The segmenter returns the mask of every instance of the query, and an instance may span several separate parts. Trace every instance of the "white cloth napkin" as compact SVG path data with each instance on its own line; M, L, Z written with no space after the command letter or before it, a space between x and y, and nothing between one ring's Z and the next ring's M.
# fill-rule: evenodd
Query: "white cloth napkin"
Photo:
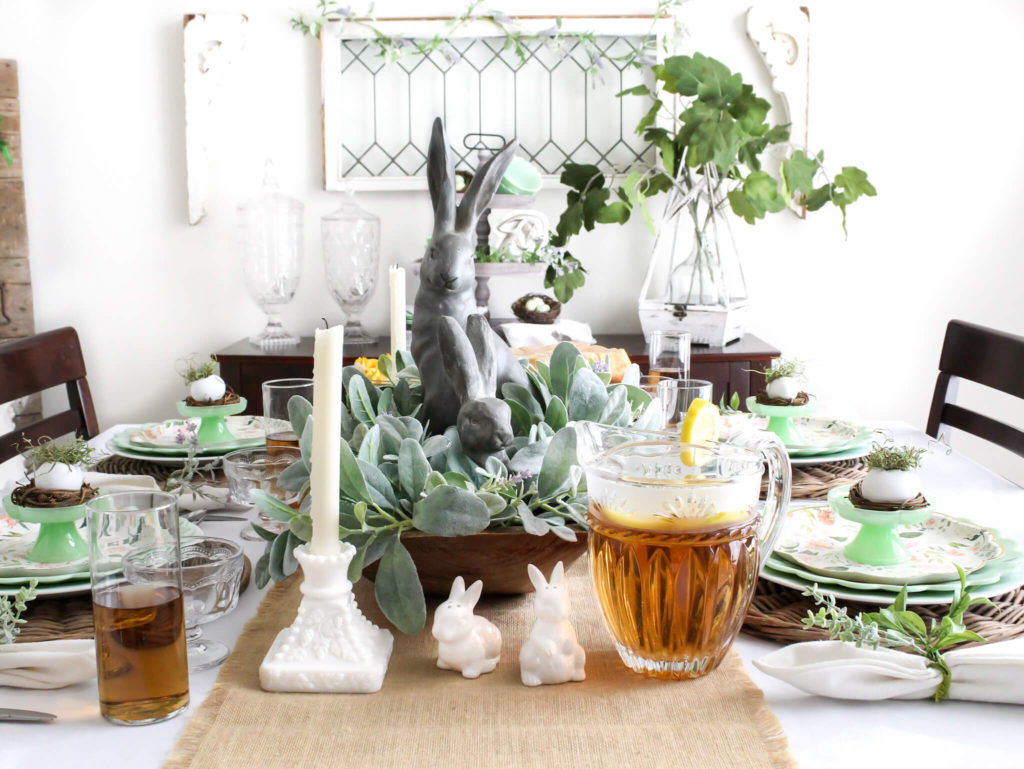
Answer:
M0 686L39 689L52 689L64 687L96 677L95 643L90 639L75 640L60 640L0 645Z
M871 649L840 641L817 641L792 644L753 662L754 666L767 675L780 679L806 692L832 698L857 700L918 699L932 697L943 678L938 671L927 667L927 660L923 657L886 648ZM953 699L1001 703L1024 704L1024 636L1019 638L952 651L943 655L952 672L949 697Z
M146 491L157 491L161 488L152 477L144 475L123 475L88 472L83 475L85 481L102 493L139 490ZM185 490L179 497L178 504L179 510L187 511L210 508L220 508L227 505L228 489L205 485L200 488L201 494L197 495ZM244 505L239 509L247 509Z
M595 344L596 341L587 323L565 319L560 319L551 324L534 324L514 322L501 324L501 329L508 343L511 348L542 346L555 344L560 341L570 340L586 344Z

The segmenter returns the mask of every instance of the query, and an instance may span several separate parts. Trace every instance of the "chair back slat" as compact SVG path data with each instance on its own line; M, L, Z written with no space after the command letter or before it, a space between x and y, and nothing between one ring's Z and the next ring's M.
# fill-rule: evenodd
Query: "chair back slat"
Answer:
M73 410L67 410L32 423L22 428L18 428L0 437L0 461L4 461L18 453L18 449L22 447L24 438L35 442L44 437L51 438L78 432L84 428L81 413Z
M72 432L84 438L91 438L100 432L86 376L86 369L77 332L71 326L0 344L0 405L65 384L69 403L68 410L19 428L0 437L0 463L16 455L23 436L33 440L45 436L56 438Z
M953 320L948 325L938 368L949 375L975 382L1024 399L1024 337L1015 335L960 321Z
M940 358L938 375L929 414L926 432L937 438L943 425L962 430L1014 452L1024 457L1024 432L993 418L952 403L952 392L957 379L969 380L1020 398L1024 398L1024 337L953 319L948 325Z

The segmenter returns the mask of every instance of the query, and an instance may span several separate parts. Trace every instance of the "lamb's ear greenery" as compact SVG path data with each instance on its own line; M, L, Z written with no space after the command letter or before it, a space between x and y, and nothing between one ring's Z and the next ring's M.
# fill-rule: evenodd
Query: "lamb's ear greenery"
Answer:
M339 503L339 537L356 549L349 576L357 581L366 567L377 564L375 597L386 617L405 632L418 632L426 618L425 602L416 568L400 539L403 533L415 530L443 536L461 536L485 530L520 527L537 536L550 535L576 542L579 526L585 527L587 499L583 473L577 462L575 429L570 423L571 414L585 414L610 425L642 425L652 416L652 397L634 384L604 384L574 345L563 343L557 347L550 366L540 364L527 368L530 386L505 387L505 401L520 414L508 466L492 456L482 467L464 454L455 427L435 436L419 418L423 392L416 366L408 352L378 367L388 381L377 385L351 366L342 375L348 387L342 413ZM259 535L267 541L266 551L254 568L257 585L285 577L294 571L293 547L311 538L309 483L311 461L306 448L302 458L280 475L279 486L304 498L298 512L269 494L254 492L254 503L265 515L288 524L286 532L278 535L256 526ZM300 397L289 401L289 416L303 446L311 436L311 405Z
M21 626L28 621L21 616L26 609L29 602L35 599L38 580L32 579L27 586L21 587L13 597L0 596L0 645L13 644L16 640L21 630Z

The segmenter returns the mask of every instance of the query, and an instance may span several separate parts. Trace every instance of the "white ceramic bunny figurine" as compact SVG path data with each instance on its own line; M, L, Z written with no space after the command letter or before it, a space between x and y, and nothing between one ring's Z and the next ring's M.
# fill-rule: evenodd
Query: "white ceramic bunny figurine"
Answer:
M474 678L494 670L500 658L501 644L501 634L497 627L485 618L473 615L473 610L482 593L483 583L479 579L466 589L463 577L457 576L453 582L449 598L436 609L431 634L439 641L437 667L444 669L457 670L466 678Z
M578 642L575 631L568 619L570 607L568 597L563 587L564 567L561 561L554 566L549 583L537 567L532 564L528 566L529 577L536 590L534 600L536 618L529 637L521 648L520 657L521 679L524 685L533 686L585 680L585 652Z

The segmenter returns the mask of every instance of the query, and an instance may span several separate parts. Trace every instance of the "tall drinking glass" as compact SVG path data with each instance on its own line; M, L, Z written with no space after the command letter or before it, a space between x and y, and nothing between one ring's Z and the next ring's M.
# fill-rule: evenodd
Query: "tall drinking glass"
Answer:
M649 371L651 376L660 379L667 378L684 379L689 378L691 337L690 333L674 331L658 330L651 333L649 344Z
M686 379L663 379L658 382L656 394L662 405L664 417L664 429L675 429L679 427L693 401L701 399L712 403L712 383L706 380Z
M105 719L120 725L142 725L162 721L179 714L189 703L189 692L179 531L175 497L167 493L137 491L101 495L86 503L100 710ZM168 551L167 568L154 577L131 582L126 578L122 562L134 552L156 547Z
M301 459L301 451L296 447L279 446L266 450L254 449L231 452L224 457L224 469L228 482L231 502L246 504L251 504L251 490L259 489L297 510L301 501L298 494L286 491L279 486L278 479L282 472ZM261 511L259 515L259 522L262 528L278 534L288 528L288 524L271 518ZM241 535L243 539L256 541L261 537L249 526L244 527Z
M299 440L292 428L288 412L288 402L294 396L300 396L313 403L313 380L304 378L292 378L266 381L262 384L264 428L268 453L276 447L291 447L298 448Z

